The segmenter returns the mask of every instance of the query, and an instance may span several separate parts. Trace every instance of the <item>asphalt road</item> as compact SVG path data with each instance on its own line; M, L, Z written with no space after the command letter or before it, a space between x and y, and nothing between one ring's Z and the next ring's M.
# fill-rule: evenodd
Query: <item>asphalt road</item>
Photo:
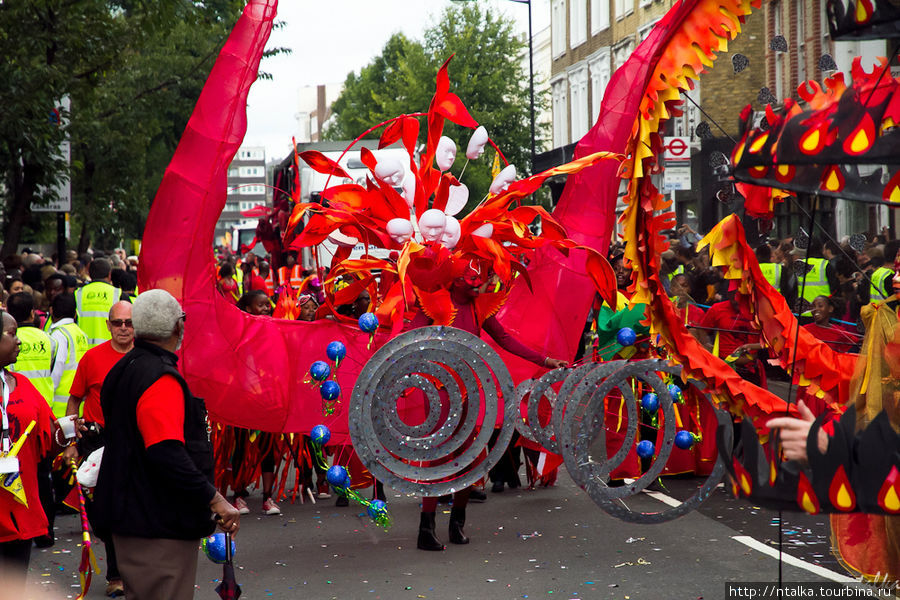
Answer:
M395 523L387 532L373 524L359 507L337 508L332 500L321 500L317 505L282 502L282 516L265 516L255 512L244 517L237 541L237 577L246 598L412 600L538 598L691 600L728 597L726 582L778 582L780 561L736 540L735 536L747 535L766 547L777 548L779 515L717 493L699 510L662 525L632 525L607 516L562 472L557 487L490 494L486 504L470 504L466 530L472 541L468 546L449 546L445 552L422 552L415 548L418 519L418 500L388 493L389 507ZM58 517L56 547L33 552L29 584L31 598L73 598L77 595L80 530L76 516ZM830 555L826 518L787 514L782 532L785 552L835 572L844 573ZM222 571L200 554L196 598L218 598L214 590ZM781 576L784 582L825 582L829 577L783 562ZM663 491L675 497L685 494L698 480L665 480ZM658 500L643 494L628 501L632 508L651 512L663 508ZM445 542L449 508L441 504L438 520L438 534ZM99 576L87 598L102 598L105 582ZM262 500L257 493L250 498L251 509L259 512ZM98 549L101 568L105 568L102 549Z

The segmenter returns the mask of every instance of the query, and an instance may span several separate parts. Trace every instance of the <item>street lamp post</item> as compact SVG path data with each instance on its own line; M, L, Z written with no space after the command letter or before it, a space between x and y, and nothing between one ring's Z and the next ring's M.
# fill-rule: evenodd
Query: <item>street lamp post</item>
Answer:
M536 152L535 141L536 136L535 127L534 81L533 48L532 13L532 0L508 0L520 4L526 4L528 8L528 36L529 58L529 71L530 113L530 128L531 172L533 175ZM457 2L471 0L451 0Z

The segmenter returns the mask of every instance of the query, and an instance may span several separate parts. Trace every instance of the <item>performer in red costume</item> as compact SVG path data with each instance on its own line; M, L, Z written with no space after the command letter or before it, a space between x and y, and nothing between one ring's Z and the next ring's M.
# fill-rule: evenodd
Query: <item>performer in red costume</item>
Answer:
M450 325L478 336L484 330L505 350L542 367L555 368L567 366L567 361L544 356L527 347L509 334L506 330L492 314L486 315L480 310L487 304L478 302L486 279L469 264L462 268L463 272L454 281L449 294L456 313ZM433 551L444 551L444 546L435 536L435 515L438 501L438 497L424 497L422 501L422 507L417 545L419 549ZM449 541L455 544L466 544L470 541L463 531L466 517L466 507L470 496L471 486L454 493L449 525ZM434 322L421 309L407 327L407 330L430 325ZM501 293L505 295L505 292L494 292L483 296ZM444 422L443 416L438 422Z

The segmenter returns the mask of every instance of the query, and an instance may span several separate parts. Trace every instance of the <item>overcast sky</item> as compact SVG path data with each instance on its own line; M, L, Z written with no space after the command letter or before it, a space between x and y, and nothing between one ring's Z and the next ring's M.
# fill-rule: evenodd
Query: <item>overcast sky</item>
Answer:
M298 91L301 87L343 82L350 71L358 71L380 53L385 43L393 33L400 31L412 39L421 39L421 32L436 21L445 7L452 3L448 0L280 0L277 18L286 22L285 27L272 33L267 47L287 47L293 50L292 54L266 59L261 68L275 77L272 81L258 80L250 90L248 111L248 130L243 144L266 146L267 160L284 157L290 150L291 136L295 129ZM515 23L516 31L527 34L528 5L505 0L487 0L490 4ZM540 21L536 18L534 26L536 32ZM535 4L536 11L542 2L537 0Z

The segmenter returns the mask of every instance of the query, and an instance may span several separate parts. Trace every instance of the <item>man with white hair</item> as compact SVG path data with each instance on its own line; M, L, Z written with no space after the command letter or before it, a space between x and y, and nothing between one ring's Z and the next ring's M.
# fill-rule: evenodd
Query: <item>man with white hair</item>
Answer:
M111 369L101 389L101 405L105 422L104 435L106 444L95 494L98 534L112 535L127 599L136 600L163 598L174 600L193 598L199 540L215 530L214 512L222 529L233 534L239 528L239 513L212 485L213 457L207 429L206 411L202 400L194 397L177 369L177 351L183 337L186 317L176 299L165 290L142 292L133 305L134 348Z

